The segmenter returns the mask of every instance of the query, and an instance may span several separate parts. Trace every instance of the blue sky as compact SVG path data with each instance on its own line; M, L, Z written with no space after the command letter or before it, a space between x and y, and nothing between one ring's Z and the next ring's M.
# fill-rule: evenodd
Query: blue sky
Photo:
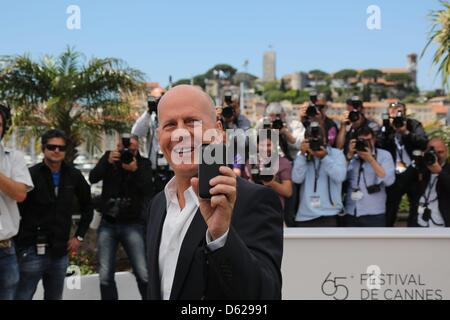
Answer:
M243 61L249 59L248 71L258 76L262 76L262 53L272 44L277 53L277 77L295 71L305 71L318 68L330 72L346 68L405 67L407 54L413 52L420 54L425 44L430 24L427 16L430 10L440 7L438 0L316 0L312 1L298 0L257 1L253 0L172 0L168 1L140 0L117 1L97 0L49 0L29 1L19 0L9 1L1 0L0 23L0 54L21 54L27 52L38 58L46 53L57 55L68 45L74 46L88 57L95 56L101 57L110 56L124 59L129 65L145 72L148 80L167 85L169 74L175 79L187 78L205 71L217 63L228 63L243 71ZM430 52L419 61L419 88L424 89L440 87L440 78L435 78ZM381 8L381 30L368 30L366 26L367 15L366 8L373 3ZM81 30L67 30L66 23L68 16L66 10L69 5L78 5L81 10Z

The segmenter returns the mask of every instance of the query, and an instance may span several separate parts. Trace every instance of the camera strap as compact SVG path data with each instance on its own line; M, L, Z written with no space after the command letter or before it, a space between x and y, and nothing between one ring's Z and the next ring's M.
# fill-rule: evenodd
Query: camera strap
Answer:
M150 124L150 136L149 134L150 143L148 153L148 158L151 162L152 161L152 157L151 156L153 149L153 143L154 137L156 130L153 126L151 122ZM152 165L153 167L153 164Z
M425 191L423 196L425 200L425 202L423 205L427 208L429 207L427 206L438 199L437 195L435 199L430 200L431 193L436 184L438 180L438 176L437 175L434 179L430 180Z
M363 168L364 161L362 160L360 160L359 172L358 173L357 188L359 189L360 182L361 180L361 175L363 178L364 184L367 190L368 186L365 173L364 170L364 166ZM375 182L374 183L375 185Z
M318 180L320 176L321 162L321 160L319 160L319 163L317 167L316 166L316 160L317 159L313 158L313 163L315 176L314 183L314 195L317 191L317 188Z

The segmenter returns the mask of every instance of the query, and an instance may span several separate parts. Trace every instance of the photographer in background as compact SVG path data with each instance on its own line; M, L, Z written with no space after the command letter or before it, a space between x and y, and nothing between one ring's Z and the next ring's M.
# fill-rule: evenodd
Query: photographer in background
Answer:
M142 114L136 121L132 128L132 134L140 138L145 138L147 143L146 146L147 152L147 156L151 163L151 167L153 171L152 182L153 180L153 195L163 190L165 185L173 176L173 172L164 157L159 147L157 134L158 122L157 113L159 101L164 93L155 89L152 93L153 95L149 96L147 102L147 111Z
M375 147L376 140L374 131L367 127L363 127L357 131L356 139L350 140L347 156L349 162L346 185L347 184L345 207L344 225L347 227L386 227L386 188L392 185L395 180L395 172L394 165L390 153L385 150L379 149Z
M410 215L411 213L411 200L416 197L417 189L417 185L404 183L406 179L405 174L407 169L412 163L414 151L422 151L426 149L428 139L421 123L417 120L406 117L406 106L401 103L394 103L389 105L388 114L383 115L383 122L378 139L378 145L382 148L390 152L395 164L396 176L396 182L386 190L388 195L386 213L388 227L394 226L402 197L407 194L410 204Z
M67 143L68 138L62 130L49 130L41 136L41 146L44 157L43 161L30 168L30 174L35 188L28 194L27 198L19 207L22 219L16 241L20 271L20 280L17 290L15 300L31 300L35 293L39 280L43 282L45 300L61 300L63 295L64 281L69 261L68 253L75 254L83 240L93 216L90 187L80 171L71 165L65 163ZM78 227L74 235L70 237L73 215L79 213L81 217ZM79 212L75 212L74 207L75 199L79 205Z
M327 101L325 95L321 94L317 95L317 93L313 91L310 95L310 102L306 105L302 107L301 114L301 120L305 128L307 128L311 122L318 122L324 130L326 134L327 144L332 147L336 147L336 140L338 132L338 128L335 122L326 115L327 105Z
M448 162L448 147L442 139L438 138L434 138L429 141L427 149L423 157L416 157L414 161L414 170L408 170L405 183L417 186L418 191L412 201L412 211L408 223L408 227L426 227L430 228L441 227L450 227L450 166Z
M291 178L292 172L292 165L290 161L279 154L276 160L278 164L273 164L269 161L273 154L277 153L276 147L273 143L270 134L266 135L258 135L257 139L258 161L254 164L248 164L246 165L244 177L248 177L251 182L264 185L274 190L279 196L282 204L282 208L284 208L286 199L292 196L292 182Z
M347 101L347 111L343 114L339 131L338 136L336 142L336 147L344 151L344 155L348 153L350 140L356 139L356 135L358 130L362 128L370 128L374 133L376 138L381 127L374 121L370 120L366 118L363 111L364 107L362 102L359 97L355 96L349 101Z
M251 127L251 123L246 116L241 114L239 96L230 92L226 92L223 99L223 106L221 114L222 116L224 129L241 129L245 131Z
M312 122L306 132L305 137L302 143L300 153L294 163L292 174L292 182L301 184L300 193L300 203L295 220L295 227L338 227L338 216L342 211L343 207L341 198L342 186L346 176L346 162L342 151L331 147L326 144L326 138L319 123Z
M125 134L121 139L116 150L106 152L95 167L90 173L89 179L92 184L103 180L100 211L102 215L102 221L98 231L97 245L98 253L101 298L105 300L117 300L118 296L114 278L116 255L119 243L121 243L130 261L137 280L139 290L143 299L145 299L148 275L145 257L144 234L144 223L142 216L144 202L152 195L152 170L149 160L140 156L138 137Z
M284 155L288 160L293 161L297 156L300 145L304 137L305 129L301 122L291 117L288 117L284 109L280 103L270 103L266 110L266 117L259 120L256 126L257 129L275 129L280 131L280 147Z

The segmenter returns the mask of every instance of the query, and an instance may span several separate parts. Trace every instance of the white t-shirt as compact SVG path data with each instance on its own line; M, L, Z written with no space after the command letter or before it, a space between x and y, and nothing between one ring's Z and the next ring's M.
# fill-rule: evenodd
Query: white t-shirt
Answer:
M24 156L21 152L7 148L4 148L2 144L0 144L0 173L16 182L25 184L27 187L27 192L33 189L34 186L28 169L25 161ZM20 216L16 200L12 199L0 190L0 240L4 240L9 239L15 236L19 230Z

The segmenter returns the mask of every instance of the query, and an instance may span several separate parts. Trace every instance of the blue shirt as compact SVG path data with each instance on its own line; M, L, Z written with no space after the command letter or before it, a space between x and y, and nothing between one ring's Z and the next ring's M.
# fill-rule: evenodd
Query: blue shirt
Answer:
M390 186L395 182L395 166L391 154L387 151L381 149L377 149L376 159L378 163L385 171L385 178L380 178L378 177L370 164L366 162L363 162L361 176L358 186L358 178L360 171L360 166L361 162L357 156L352 159L348 167L347 178L348 186L345 204L345 211L346 213L357 217L367 215L373 215L384 214L386 210L386 199L387 197L385 187ZM354 189L359 188L363 194L363 198L361 200L355 201L351 199L351 195ZM380 184L381 190L380 192L369 194L366 187L377 184Z
M60 183L60 179L61 175L60 172L52 172L52 180L53 182L55 195L58 196L59 187Z
M295 221L308 221L325 216L333 216L342 212L343 208L341 192L342 192L342 184L346 177L346 160L342 151L331 147L327 147L328 155L321 160L317 158L309 161L300 153L294 162L292 173L292 182L301 184L300 195L300 204ZM312 203L311 197L319 197L320 201L320 207L315 207ZM316 190L314 190L316 177L317 175L317 181Z
M60 176L61 176L60 172L52 172L52 176L53 184L55 188L58 188L60 183Z

